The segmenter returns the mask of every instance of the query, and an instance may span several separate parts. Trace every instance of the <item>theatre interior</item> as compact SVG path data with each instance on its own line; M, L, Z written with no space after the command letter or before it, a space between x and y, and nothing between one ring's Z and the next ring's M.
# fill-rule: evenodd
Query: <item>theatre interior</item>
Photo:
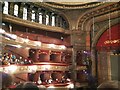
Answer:
M51 88L54 90L71 90L83 88L86 90L86 88L95 88L102 83L109 80L115 80L120 81L120 71L119 73L120 65L120 2L109 2L102 0L102 3L95 0L91 0L94 2L32 2L11 2L5 1L1 2L1 9L0 16L1 14L0 21L1 19L0 36L0 76L2 76L0 80L1 88L6 87L11 89L15 87L20 83L27 82L31 82L38 86L42 90L47 90Z

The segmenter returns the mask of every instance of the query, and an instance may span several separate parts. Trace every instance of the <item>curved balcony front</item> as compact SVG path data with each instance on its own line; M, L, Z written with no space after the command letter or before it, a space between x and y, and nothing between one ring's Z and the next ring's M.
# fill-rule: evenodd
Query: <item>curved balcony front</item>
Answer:
M58 63L53 63L45 62L41 62L39 63L35 63L31 65L15 65L17 64L13 65L15 64L11 65L3 65L0 67L0 71L2 72L11 73L17 74L18 73L34 73L38 71L67 71L71 68L70 67L68 64Z

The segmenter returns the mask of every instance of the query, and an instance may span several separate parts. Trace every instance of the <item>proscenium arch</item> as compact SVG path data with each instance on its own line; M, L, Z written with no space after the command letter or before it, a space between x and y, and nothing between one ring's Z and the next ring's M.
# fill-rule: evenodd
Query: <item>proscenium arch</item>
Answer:
M97 43L99 40L102 34L109 29L109 25L104 26L102 29L99 30L99 31L96 35L94 39L93 40L92 44L92 48L95 48L97 44ZM111 27L117 24L119 24L119 20L120 18L116 19L111 22Z
M88 36L90 40L91 36L90 38L90 31L94 30L90 28L92 27L91 26L93 25L93 18L94 18L94 24L97 23L98 23L109 20L109 15L112 15L110 16L111 20L114 19L115 21L115 17L117 20L119 16L118 15L118 11L115 11L101 16L96 17L90 18L85 24L86 27L83 28L85 32L86 31L88 34L86 36L86 40L87 40ZM98 28L101 28L99 27L101 26L97 25ZM86 42L90 43L90 41L86 41ZM87 43L86 46L88 45ZM95 29L96 29L96 28L95 27ZM90 46L89 45L89 47L90 47Z

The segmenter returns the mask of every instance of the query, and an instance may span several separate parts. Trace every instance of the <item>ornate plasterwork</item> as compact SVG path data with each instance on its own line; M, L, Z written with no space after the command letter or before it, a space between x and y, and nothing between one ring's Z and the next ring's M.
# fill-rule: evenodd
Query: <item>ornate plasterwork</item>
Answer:
M65 9L78 9L89 8L93 7L98 6L104 3L104 2L91 3L78 4L80 3L79 1L77 5L77 1L76 3L75 1L76 4L63 4L52 2L53 3L49 2L51 3L47 2L49 3L45 2L44 5L49 6L54 8Z
M120 2L116 2L112 3L108 3L108 4L101 7L100 7L93 9L90 11L82 15L79 19L78 26L77 24L78 28L77 30L82 30L82 27L85 22L89 19L93 17L93 16L96 17L100 15L114 11L119 9L120 8L119 3Z
M27 65L7 65L0 67L0 71L2 72L11 73L34 73L37 71L49 71L47 70L54 71L68 71L70 67L71 66L66 65L68 64L64 65L58 64L57 63L54 65L53 66L50 62L49 64L48 62L49 66L46 64L41 64L40 62L38 66L38 64L36 65L37 64ZM15 69L14 72L12 71L14 70L8 68L11 68L14 66Z

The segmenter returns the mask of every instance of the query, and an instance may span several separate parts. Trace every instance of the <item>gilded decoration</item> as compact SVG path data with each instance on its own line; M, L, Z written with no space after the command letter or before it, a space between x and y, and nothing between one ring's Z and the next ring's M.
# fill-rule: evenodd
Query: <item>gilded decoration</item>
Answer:
M78 30L82 28L82 26L83 22L84 22L88 19L92 17L93 17L94 14L94 17L102 14L109 13L107 12L118 10L119 8L120 7L118 2L113 2L115 3L107 3L107 5L100 7L98 7L97 11L96 9L92 9L90 12L86 13L81 17L79 18L78 29Z
M104 3L104 2L88 3L76 2L71 3L71 2L64 3L60 2L61 3L55 2L50 3L52 2L48 3L50 2L45 2L44 5L56 8L63 9L78 9L89 8L93 7L98 6Z

